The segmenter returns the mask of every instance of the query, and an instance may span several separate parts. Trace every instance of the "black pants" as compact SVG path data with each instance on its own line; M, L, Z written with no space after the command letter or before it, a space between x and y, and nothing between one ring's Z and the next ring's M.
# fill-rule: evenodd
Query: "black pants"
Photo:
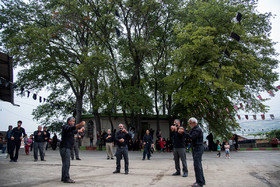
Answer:
M61 181L68 181L70 178L69 171L70 167L70 163L71 149L69 148L60 148L60 153L62 161L62 174Z
M147 154L147 158L150 159L151 153L151 144L145 144L144 149L143 156L143 158L144 160Z
M193 155L194 166L196 181L196 183L202 186L205 185L205 180L203 172L202 163L201 164L202 159L202 155L204 151L204 149L203 145L201 145L193 147L192 151Z
M118 146L115 154L117 159L116 160L116 170L119 171L120 171L121 166L120 162L122 157L124 158L125 166L125 171L128 172L128 167L129 163L128 156L128 148L127 146L123 147L120 147Z
M21 139L17 139L19 140L12 140L11 143L10 158L11 160L16 161L18 160L18 155L21 143ZM14 156L14 151L16 148L15 154Z

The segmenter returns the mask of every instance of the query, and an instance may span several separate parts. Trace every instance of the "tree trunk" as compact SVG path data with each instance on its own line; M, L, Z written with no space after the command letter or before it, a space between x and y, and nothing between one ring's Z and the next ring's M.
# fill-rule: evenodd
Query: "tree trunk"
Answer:
M75 111L76 109L76 114L75 119L76 117L76 123L80 123L82 119L82 114L83 98L83 94L82 96L81 94L77 96L76 100L76 104Z
M99 111L94 111L93 113L95 121L96 127L96 129L100 134L101 130L100 116L98 112Z
M153 100L155 100L155 104L156 116L156 122L157 132L160 128L159 120L159 116L158 101L158 95L157 90L158 92L158 86L157 79L155 79L155 83L154 94L155 99Z

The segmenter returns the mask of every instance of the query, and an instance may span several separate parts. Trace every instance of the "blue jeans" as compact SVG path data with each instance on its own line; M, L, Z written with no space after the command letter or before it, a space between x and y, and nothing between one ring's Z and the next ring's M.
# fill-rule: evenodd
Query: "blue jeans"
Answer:
M71 149L69 148L60 148L60 153L62 161L62 174L61 181L68 181L70 178L69 171L70 167L70 163Z
M194 166L196 181L196 183L202 186L205 185L205 180L203 172L202 163L201 164L202 159L202 155L204 151L204 149L203 145L201 145L193 147L192 151L193 155Z
M116 160L116 170L119 171L120 171L121 166L120 161L122 158L122 157L124 158L125 166L125 171L129 172L128 171L128 167L129 163L128 156L128 148L127 146L123 147L120 147L118 146L115 154L117 159Z

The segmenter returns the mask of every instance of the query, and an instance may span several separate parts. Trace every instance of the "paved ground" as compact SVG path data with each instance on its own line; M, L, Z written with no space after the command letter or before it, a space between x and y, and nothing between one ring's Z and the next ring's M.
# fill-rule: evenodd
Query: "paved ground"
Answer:
M61 159L58 151L47 150L46 155L46 162L39 161L34 163L32 155L24 155L22 148L18 163L11 163L6 159L4 155L0 156L0 186L59 186L90 186L105 187L119 186L124 187L137 186L141 187L148 186L163 186L181 187L190 186L195 180L192 157L190 153L187 153L187 162L189 171L189 175L186 179L180 176L171 176L175 171L173 157L173 153L154 153L151 160L142 161L142 152L129 152L129 175L124 175L123 167L120 174L115 174L111 173L115 170L115 160L107 160L105 151L98 151L80 150L81 161L75 160L71 161L70 176L77 182L74 184L67 184L60 182L61 176ZM216 158L216 152L205 152L203 156L203 165L206 182L206 186L213 187L220 187L224 186L231 187L241 186L252 187L275 187L280 186L280 151L241 151L231 153L231 159L225 159L223 154L221 158ZM124 165L122 160L122 167Z

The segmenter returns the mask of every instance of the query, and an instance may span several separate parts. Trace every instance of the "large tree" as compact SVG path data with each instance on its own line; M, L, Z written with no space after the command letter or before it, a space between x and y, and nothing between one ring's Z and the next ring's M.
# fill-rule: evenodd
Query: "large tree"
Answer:
M114 113L122 111L127 125L135 127L137 133L141 133L141 119L143 114L156 114L159 128L159 115L168 113L169 122L175 117L186 119L191 116L196 116L208 129L216 134L229 136L231 131L239 127L235 118L236 111L233 106L241 103L248 104L244 110L256 112L260 111L264 112L267 108L255 97L262 91L273 90L273 84L279 76L272 70L277 67L278 61L272 58L275 54L273 43L268 37L271 28L269 22L270 14L259 14L255 9L255 3L251 1L226 0L222 1L210 0L206 1L200 0L177 1L171 0L160 1L152 0L141 1L137 0L38 0L28 3L18 0L2 0L1 15L1 43L9 54L13 56L15 64L26 68L19 73L19 84L26 88L38 91L43 88L47 88L51 93L49 98L52 102L38 108L34 113L36 119L56 117L70 112L73 107L80 121L84 101L89 101L89 105L100 131L99 111L103 111L110 116ZM243 15L240 23L232 21L238 11ZM232 32L236 33L241 37L239 42L229 37ZM224 57L226 51L230 52Z
M222 135L228 135L228 133L238 127L235 117L236 111L233 106L242 103L246 104L245 111L265 112L266 108L256 96L262 91L274 90L273 83L277 80L278 76L273 70L277 67L278 61L272 58L275 54L273 43L268 37L271 28L269 22L270 14L258 14L255 9L255 4L248 1L218 1L210 0L208 1L189 1L187 5L182 12L184 19L176 26L178 49L174 51L174 65L177 70L177 72L165 79L172 86L171 89L176 90L174 97L174 102L178 104L177 108L182 110L181 115L188 117L194 115L206 123L210 131ZM240 24L233 20L236 16L239 11L243 16ZM241 38L239 42L235 39L229 37L232 32L237 33ZM224 56L226 49L231 55Z

